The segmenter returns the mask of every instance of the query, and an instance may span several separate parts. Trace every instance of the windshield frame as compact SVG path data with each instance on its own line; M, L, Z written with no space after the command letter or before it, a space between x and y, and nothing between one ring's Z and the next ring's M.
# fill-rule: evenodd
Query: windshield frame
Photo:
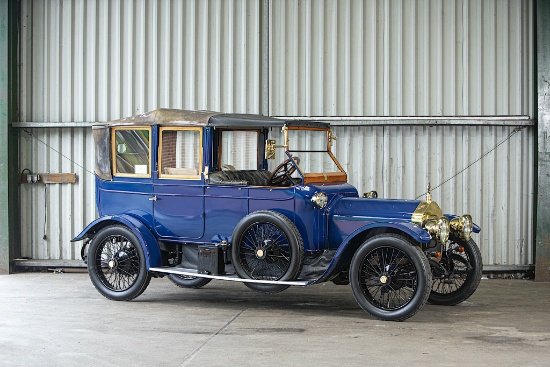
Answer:
M314 127L292 126L285 125L282 129L284 136L284 147L286 156L291 159L303 181L306 184L316 182L347 182L347 174L344 170L339 162L332 152L332 140L334 139L332 131L330 128L320 127ZM303 172L299 165L293 158L292 153L301 153L299 152L325 153L329 156L338 169L338 172ZM299 149L293 149L289 143L291 131L324 131L327 135L327 141L326 150L313 150Z

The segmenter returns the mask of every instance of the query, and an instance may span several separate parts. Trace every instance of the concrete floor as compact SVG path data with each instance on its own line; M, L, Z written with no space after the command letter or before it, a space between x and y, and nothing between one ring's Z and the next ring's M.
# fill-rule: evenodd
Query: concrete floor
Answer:
M94 289L86 274L25 273L0 277L0 366L321 366L424 366L428 365L455 366L550 366L550 284L523 280L483 280L477 291L469 300L458 306L448 307L427 305L411 319L401 323L378 321L362 311L356 304L349 286L338 286L328 283L305 288L292 288L273 296L253 292L241 284L215 281L200 290L180 289L166 279L153 279L143 295L131 302L116 302L105 299Z

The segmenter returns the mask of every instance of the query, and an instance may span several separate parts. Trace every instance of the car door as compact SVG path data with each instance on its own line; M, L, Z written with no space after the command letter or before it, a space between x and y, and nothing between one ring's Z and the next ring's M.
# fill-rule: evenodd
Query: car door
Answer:
M99 215L128 214L138 218L149 227L151 225L150 221L153 205L150 200L152 193L152 162L153 158L151 154L152 142L152 129L148 126L133 126L129 127L114 127L111 132L111 156L113 160L113 180L97 180L97 198Z
M154 229L159 237L179 239L202 239L204 232L204 182L202 173L203 159L203 129L199 127L160 127L159 132L158 175L154 182L153 192L154 210Z
M216 182L210 179L205 191L206 225L205 240L215 242L229 239L236 225L248 212L249 189L246 184ZM214 165L218 170L212 173L212 178L223 170L229 174L257 170L261 164L261 158L259 150L261 131L257 129L244 129L217 129L214 141Z

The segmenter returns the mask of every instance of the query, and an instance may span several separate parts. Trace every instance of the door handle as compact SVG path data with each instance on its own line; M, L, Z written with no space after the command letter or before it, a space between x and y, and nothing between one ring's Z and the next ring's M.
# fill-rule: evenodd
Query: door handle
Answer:
M148 200L151 201L157 201L157 197L155 194L154 196L149 198Z

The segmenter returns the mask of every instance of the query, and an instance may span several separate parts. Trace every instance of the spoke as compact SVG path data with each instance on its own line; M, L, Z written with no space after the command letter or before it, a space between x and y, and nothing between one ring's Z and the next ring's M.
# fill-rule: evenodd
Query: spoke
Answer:
M288 269L284 269L280 267L277 263L275 263L276 267L280 270L281 275L278 277L282 277L286 271Z
M470 273L470 260L467 252L461 253L453 253L448 254L446 253L440 264L445 268L449 275L443 278L437 278L433 280L432 287L432 291L435 293L448 295L459 291L463 287L467 280Z
M379 274L383 273L382 272L382 270L380 266L380 262L378 261L377 261L373 264L372 260L371 262L371 258L370 256L367 260L372 269L374 273ZM376 259L372 259L373 261Z

